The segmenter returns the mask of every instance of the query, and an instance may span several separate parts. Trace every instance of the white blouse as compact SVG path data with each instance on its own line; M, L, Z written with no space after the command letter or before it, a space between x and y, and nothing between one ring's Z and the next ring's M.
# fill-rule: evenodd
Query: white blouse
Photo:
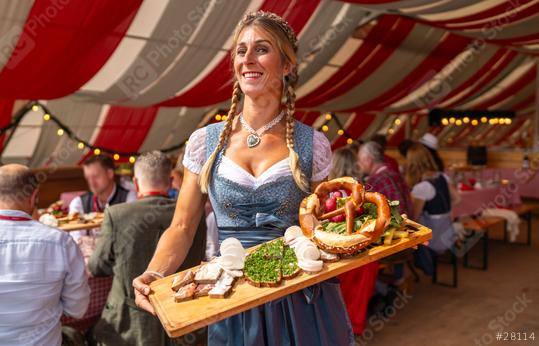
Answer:
M282 160L274 164L260 175L256 177L249 173L230 158L223 156L223 159L218 168L217 174L245 186L256 188L262 185L276 180L281 177L285 176L292 175L289 165L288 158ZM321 181L327 177L331 168L331 159L332 155L330 143L325 135L319 131L314 131L313 146L313 166L312 181ZM195 174L199 174L206 160L206 126L197 130L191 135L187 144L183 162L184 167Z

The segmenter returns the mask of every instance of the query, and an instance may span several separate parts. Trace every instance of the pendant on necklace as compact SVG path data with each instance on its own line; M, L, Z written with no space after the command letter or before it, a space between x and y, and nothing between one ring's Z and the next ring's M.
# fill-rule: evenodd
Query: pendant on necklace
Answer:
M261 140L259 136L257 134L253 133L251 134L249 134L247 138L247 144L249 148L253 148L257 146L260 142Z

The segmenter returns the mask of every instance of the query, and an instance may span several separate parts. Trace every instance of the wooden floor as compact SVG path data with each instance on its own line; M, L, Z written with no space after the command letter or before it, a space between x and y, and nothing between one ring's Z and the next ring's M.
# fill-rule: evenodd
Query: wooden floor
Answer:
M463 268L461 259L459 263L459 287L455 289L431 284L429 278L422 276L421 281L414 286L410 297L402 297L395 309L388 311L391 317L386 320L380 319L372 319L364 334L357 338L358 345L389 346L400 345L491 345L506 344L511 341L496 341L496 331L528 333L535 332L535 341L512 341L521 345L539 345L539 217L535 215L533 221L532 247L506 243L500 240L490 240L489 246L490 250L488 271ZM449 280L449 265L442 264L443 272L440 279ZM517 241L525 241L526 230L523 221ZM501 229L492 232L492 237L501 238Z

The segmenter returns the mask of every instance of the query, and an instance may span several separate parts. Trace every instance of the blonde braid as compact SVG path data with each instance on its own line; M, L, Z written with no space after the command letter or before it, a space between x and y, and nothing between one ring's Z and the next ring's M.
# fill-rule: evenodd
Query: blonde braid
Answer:
M305 192L309 192L310 189L307 180L304 175L299 164L299 157L297 153L294 149L294 125L295 101L296 97L293 87L290 82L286 88L286 109L287 113L286 120L286 143L289 150L289 164L294 180L299 188Z
M233 121L236 115L236 112L241 99L242 92L238 81L236 81L233 88L233 92L230 109L228 113L226 122L220 134L218 144L202 168L198 180L202 193L208 193L208 187L212 172L212 168L218 153L223 149L231 134Z

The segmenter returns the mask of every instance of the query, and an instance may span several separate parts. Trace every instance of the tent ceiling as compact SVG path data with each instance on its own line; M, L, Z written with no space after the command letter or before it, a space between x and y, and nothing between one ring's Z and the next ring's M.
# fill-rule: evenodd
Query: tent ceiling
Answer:
M3 38L0 61L0 124L7 124L14 113L13 101L29 99L48 100L47 106L80 137L95 145L121 151L141 151L165 147L184 141L193 130L207 122L217 109L226 109L232 84L229 55L235 24L246 11L261 9L275 12L286 18L299 36L300 85L297 90L298 119L313 125L322 124L324 112L333 111L351 136L365 138L378 131L387 131L392 145L404 137L404 125L394 126L394 119L411 117L415 138L428 130L425 114L430 107L493 109L513 109L520 118L494 135L488 126L430 129L448 146L468 144L472 139L502 146L518 144L531 123L524 120L533 112L539 47L539 0L520 2L505 0L437 0L376 1L372 0L241 0L233 1L167 0L85 1L23 0L0 2L0 34ZM19 127L4 150L2 160L9 158L36 166L54 163L75 164L88 154L64 137L58 137L53 123ZM346 143L333 124L327 134L336 147Z

